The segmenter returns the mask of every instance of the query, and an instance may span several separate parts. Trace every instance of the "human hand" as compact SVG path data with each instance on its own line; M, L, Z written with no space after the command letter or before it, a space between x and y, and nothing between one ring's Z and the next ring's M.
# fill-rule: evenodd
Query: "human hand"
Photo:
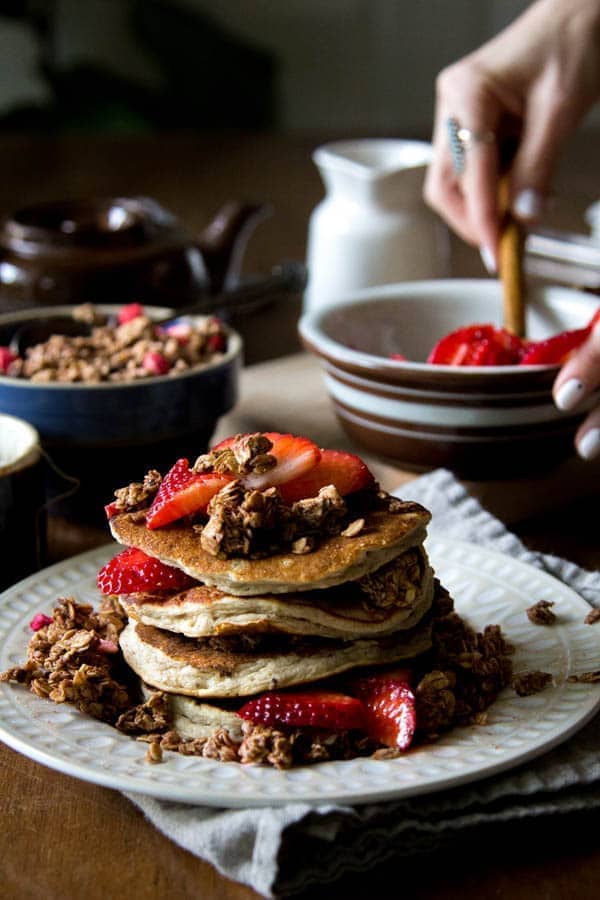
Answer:
M524 14L488 43L440 73L438 77L432 160L424 187L425 200L468 242L479 246L488 270L495 271L500 219L497 199L501 149L508 138L517 138L517 149L511 166L510 181L511 208L516 217L528 222L536 221L542 212L562 144L600 94L600 0L537 0ZM464 144L464 171L458 175L453 167L448 128L451 119L471 133L471 140Z
M560 370L553 387L553 397L558 408L565 411L576 410L600 385L600 321L593 329L588 340L576 350ZM600 455L600 403L591 411L576 433L575 442L579 455L586 460L590 460Z

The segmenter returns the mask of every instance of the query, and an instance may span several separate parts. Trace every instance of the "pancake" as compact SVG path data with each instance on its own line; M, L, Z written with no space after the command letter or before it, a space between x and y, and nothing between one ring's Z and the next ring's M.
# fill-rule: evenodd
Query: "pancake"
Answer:
M207 703L185 696L173 694L168 694L169 713L171 726L184 740L191 740L199 738L209 738L216 729L224 728L235 742L243 739L242 729L243 720L233 711L213 703ZM154 693L155 689L142 683L142 692L146 701Z
M275 645L250 652L235 645L228 649L225 641L219 646L208 640L191 639L139 623L130 622L120 634L120 644L126 662L146 683L163 691L199 698L220 697L241 697L295 685L313 682L355 668L370 665L382 665L413 658L431 647L431 629L429 621L422 620L415 628L383 638L364 639L348 642L316 639L289 639L283 651ZM276 636L278 643L286 639Z
M398 571L393 600L389 605L372 605L356 581L323 590L280 595L236 596L202 584L167 599L149 594L137 594L121 597L120 602L130 618L142 623L193 637L245 633L270 632L346 639L381 636L412 628L430 608L433 596L433 574L423 548L399 556L383 569ZM402 561L413 564L418 553L419 569L416 582L402 581Z
M365 528L352 538L339 535L326 537L313 552L302 555L284 552L260 559L214 557L203 550L198 533L189 525L178 523L156 530L147 529L136 513L123 513L110 519L111 534L121 544L138 548L169 565L177 567L199 581L233 595L244 596L286 593L331 587L373 572L409 548L423 544L430 513L417 503L406 503L402 511L374 510L365 515Z

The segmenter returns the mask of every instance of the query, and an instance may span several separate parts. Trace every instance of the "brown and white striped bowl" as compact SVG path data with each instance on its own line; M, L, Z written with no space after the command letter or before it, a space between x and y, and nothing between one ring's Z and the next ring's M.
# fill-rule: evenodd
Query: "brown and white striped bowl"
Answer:
M451 280L402 283L366 289L326 308L305 313L298 326L304 346L320 358L326 385L341 423L357 444L418 471L442 465L470 478L496 478L546 469L573 452L573 436L583 414L561 414L552 403L551 388L558 369L554 366L456 367L422 363L437 340L456 328L475 323L501 323L502 289L496 280ZM527 336L537 340L564 330L586 326L598 306L597 297L560 287L541 287L529 293L527 312ZM392 353L401 353L411 362L389 359Z

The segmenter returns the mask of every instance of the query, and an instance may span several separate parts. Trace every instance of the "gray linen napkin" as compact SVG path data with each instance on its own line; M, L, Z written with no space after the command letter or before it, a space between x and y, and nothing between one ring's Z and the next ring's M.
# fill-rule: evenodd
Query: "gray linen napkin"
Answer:
M330 881L348 872L367 870L398 854L409 855L430 851L463 829L537 816L600 808L600 715L570 740L549 753L514 770L474 784L406 800L362 806L312 806L296 803L284 807L235 810L196 807L130 794L126 795L161 832L189 851L214 865L224 876L246 884L266 897L287 896ZM594 606L600 606L600 572L587 572L560 558L528 551L523 544L466 492L449 471L439 469L406 485L398 493L404 498L419 501L434 513L429 533L488 545L542 569L565 582Z

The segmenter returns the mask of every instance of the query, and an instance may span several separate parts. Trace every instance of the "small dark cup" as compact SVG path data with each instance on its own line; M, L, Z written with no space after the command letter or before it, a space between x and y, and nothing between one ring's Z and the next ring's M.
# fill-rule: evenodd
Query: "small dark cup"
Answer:
M29 574L38 570L45 563L46 523L43 460L38 432L25 421L9 415L0 415L0 591Z

